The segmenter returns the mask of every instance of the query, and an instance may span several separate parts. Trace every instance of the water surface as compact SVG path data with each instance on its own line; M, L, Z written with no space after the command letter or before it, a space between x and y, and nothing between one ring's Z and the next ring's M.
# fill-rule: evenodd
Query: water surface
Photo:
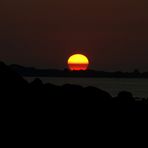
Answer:
M85 87L88 86L94 86L98 88L102 89L108 92L113 96L116 96L118 93L119 92L124 90L132 92L132 94L136 97L148 97L148 79L125 78L64 78L66 77L62 78L56 77L57 78L51 77L40 77L40 78L43 82L44 83L53 83L51 84L61 85L69 83L70 84L77 84ZM30 82L34 80L36 78L32 77L27 77L26 79Z

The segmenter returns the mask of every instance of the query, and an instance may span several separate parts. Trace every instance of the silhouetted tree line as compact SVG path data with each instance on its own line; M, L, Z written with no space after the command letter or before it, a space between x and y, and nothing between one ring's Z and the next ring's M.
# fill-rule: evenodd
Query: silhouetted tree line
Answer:
M148 78L148 72L141 72L137 69L136 69L132 72L124 72L118 71L112 72L98 71L94 70L80 71L71 71L67 69L62 70L52 69L38 69L31 67L25 67L13 64L14 65L10 65L10 69L11 68L22 76L28 76L47 77L45 76L52 77L90 77L94 78L97 77L101 77L118 78Z

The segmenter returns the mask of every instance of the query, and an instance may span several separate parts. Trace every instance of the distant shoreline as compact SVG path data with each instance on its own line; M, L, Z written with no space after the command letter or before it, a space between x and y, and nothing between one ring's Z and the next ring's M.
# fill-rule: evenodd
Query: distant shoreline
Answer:
M36 78L40 77L43 78L41 77L46 78L87 78L85 79L90 78L94 79L101 78L99 79L104 78L117 79L148 79L148 77L98 77L100 76L96 77L91 77L83 76L79 77L78 75L78 77L74 76L43 76L37 75L39 76L33 75L29 76L22 76L25 77L29 77L27 78L31 77L29 78L35 77L33 78L38 77Z
M62 70L54 69L38 69L31 67L25 67L17 65L10 65L9 67L19 74L24 77L60 77L67 78L65 77L80 78L138 78L142 79L144 78L148 79L148 72L139 72L139 70L135 70L132 72L127 72L117 71L113 72L99 71L94 70L78 71L71 71L67 69Z

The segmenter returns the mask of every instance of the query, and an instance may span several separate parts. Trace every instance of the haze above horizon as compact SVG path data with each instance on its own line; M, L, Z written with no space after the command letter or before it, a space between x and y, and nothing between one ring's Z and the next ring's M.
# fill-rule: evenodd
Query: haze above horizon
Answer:
M93 0L62 0L58 1L40 0L31 0L27 1L13 0L8 0L6 1L0 2L0 9L1 11L0 16L1 20L0 27L0 60L10 64L16 64L44 68L50 68L63 69L67 67L67 60L72 54L81 53L87 56L90 60L90 69L110 71L114 71L118 70L125 71L132 71L137 68L141 71L148 71L148 62L147 58L148 52L148 17L147 0L136 1L134 0L126 0L122 1L114 0L107 0L103 1Z

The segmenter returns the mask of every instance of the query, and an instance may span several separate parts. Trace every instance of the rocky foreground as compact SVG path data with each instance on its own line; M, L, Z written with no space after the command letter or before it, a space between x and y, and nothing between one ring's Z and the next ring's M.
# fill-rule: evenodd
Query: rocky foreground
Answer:
M1 112L0 116L1 126L1 133L2 137L8 137L5 145L12 142L18 144L19 141L23 145L32 142L33 146L42 140L45 142L41 142L41 148L45 143L51 146L51 143L55 145L80 145L87 145L90 140L96 141L96 144L107 144L109 140L116 143L117 139L121 140L121 136L126 135L131 141L131 137L130 133L134 134L136 131L135 137L139 139L142 134L138 134L138 131L144 131L147 127L147 118L148 100L140 98L138 100L132 96L131 92L120 92L117 97L113 97L108 93L102 90L92 87L83 87L75 85L66 84L62 86L57 86L49 83L44 85L38 78L31 83L29 83L18 74L3 63L0 63L0 106ZM90 142L90 148L94 143L95 142ZM125 138L123 138L123 142L125 142Z
M148 100L140 98L138 100L132 96L132 93L123 91L119 93L117 97L112 97L109 93L94 87L82 87L82 86L66 84L62 86L57 86L49 83L43 84L40 79L35 79L33 82L29 83L25 80L18 74L5 64L1 62L0 65L0 81L1 97L1 101L6 103L10 105L10 108L17 107L15 108L34 110L41 111L45 109L50 109L53 111L61 113L62 112L66 114L76 112L84 112L96 114L97 113L112 113L110 112L119 113L131 112L133 113L146 112L148 104Z

